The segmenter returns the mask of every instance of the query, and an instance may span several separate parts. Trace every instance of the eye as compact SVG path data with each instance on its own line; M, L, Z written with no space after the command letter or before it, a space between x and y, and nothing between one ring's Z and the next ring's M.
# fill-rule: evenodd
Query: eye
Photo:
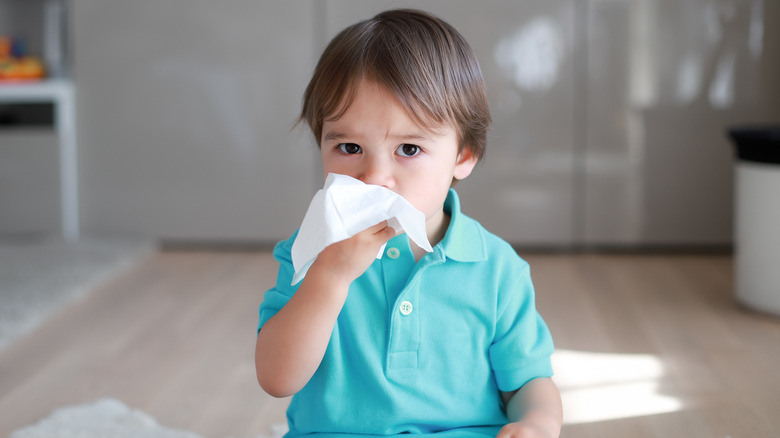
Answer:
M397 154L406 157L411 157L417 155L420 151L420 147L416 145L410 144L401 144L396 151Z
M361 148L359 145L352 143L342 143L338 145L338 146L341 151L346 154L356 154L361 152Z

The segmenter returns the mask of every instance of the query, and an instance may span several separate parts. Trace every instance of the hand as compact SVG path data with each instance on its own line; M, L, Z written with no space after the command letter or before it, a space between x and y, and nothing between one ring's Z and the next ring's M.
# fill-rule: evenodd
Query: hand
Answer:
M507 413L510 423L502 428L497 436L502 438L513 437L533 437L556 438L560 435L563 418L560 393L552 379L539 377L532 380L516 391L502 392L501 396L506 406Z
M498 433L497 438L558 438L549 431L539 426L528 422L520 421L521 422L509 423L502 428Z
M346 283L350 283L363 274L374 261L382 245L396 235L395 230L389 226L387 221L383 221L347 239L331 244L320 253L310 269L320 269L335 276Z
M386 221L369 228L348 239L333 244L327 247L318 255L298 289L283 308L267 321L258 335L255 356L258 380L265 391L275 397L286 397L295 394L306 385L321 363L329 343L333 328L347 296L350 283L364 272L375 260L380 247L396 234Z

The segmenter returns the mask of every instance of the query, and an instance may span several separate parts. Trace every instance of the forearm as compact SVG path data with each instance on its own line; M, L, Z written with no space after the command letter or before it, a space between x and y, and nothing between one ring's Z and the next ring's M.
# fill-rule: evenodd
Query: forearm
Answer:
M258 381L265 391L275 397L289 396L299 391L307 383L318 367L325 353L334 326L346 298L349 283L344 283L313 265L298 290L286 305L263 326L258 335L255 356L255 361Z
M528 425L550 437L559 437L562 423L562 410L560 393L554 382L548 378L538 378L529 382L511 396L506 406L508 420L513 423L522 423Z
M395 235L395 230L384 221L347 239L328 246L322 251L309 269L300 286L283 308L263 325L257 339L255 358L258 381L265 391L276 397L293 395L303 388L319 366L327 348L333 328L345 302L350 284L372 264L380 247Z

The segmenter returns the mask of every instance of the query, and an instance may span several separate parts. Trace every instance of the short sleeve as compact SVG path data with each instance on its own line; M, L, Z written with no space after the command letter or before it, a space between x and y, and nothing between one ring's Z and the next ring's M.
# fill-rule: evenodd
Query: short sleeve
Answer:
M287 240L280 242L275 246L273 254L275 259L279 262L279 269L275 286L265 292L262 302L259 307L259 311L258 333L266 322L278 312L286 304L296 291L301 282L294 286L290 284L294 273L294 270L291 257L291 249L297 233Z
M498 303L495 338L489 350L491 363L495 373L498 386L501 391L512 391L518 389L534 378L552 376L551 356L554 349L551 333L535 307L535 293L528 264L520 259L522 264L504 272L506 280L499 283Z

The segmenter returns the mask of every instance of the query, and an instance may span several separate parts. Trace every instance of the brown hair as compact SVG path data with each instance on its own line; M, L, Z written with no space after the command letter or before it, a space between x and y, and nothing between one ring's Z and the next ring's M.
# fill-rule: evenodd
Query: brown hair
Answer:
M432 131L448 122L456 129L461 147L468 147L477 159L483 156L486 143L487 131L491 121L482 74L478 62L466 40L449 24L429 13L407 9L385 11L370 19L349 26L333 38L322 54L305 92L300 120L308 123L319 145L324 119L335 120L342 116L354 99L358 86L363 79L370 79L389 90L417 123Z

